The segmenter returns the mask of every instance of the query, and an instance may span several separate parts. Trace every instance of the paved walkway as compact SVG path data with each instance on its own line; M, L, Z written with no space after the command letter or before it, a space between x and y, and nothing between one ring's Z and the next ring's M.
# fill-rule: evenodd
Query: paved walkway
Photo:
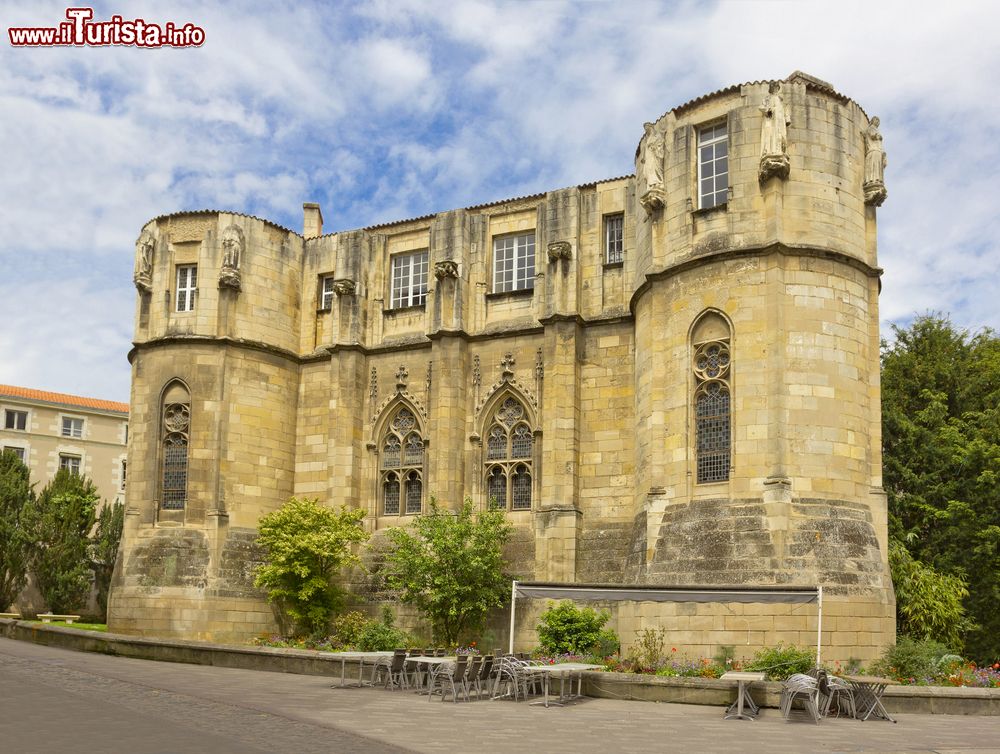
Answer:
M158 754L265 752L308 754L315 752L478 752L604 754L611 752L735 752L777 754L788 752L938 752L942 754L1000 754L1000 718L899 714L899 724L830 719L816 725L802 717L785 722L777 711L768 709L756 722L723 721L721 708L591 698L564 708L545 708L510 702L443 703L407 692L372 689L332 689L330 678L135 660L56 649L0 638L0 750L26 754L65 751L98 751Z

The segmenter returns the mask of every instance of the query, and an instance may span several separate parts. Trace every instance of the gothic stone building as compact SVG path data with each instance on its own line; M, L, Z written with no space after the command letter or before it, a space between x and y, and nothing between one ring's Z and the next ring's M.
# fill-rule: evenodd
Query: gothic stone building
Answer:
M194 211L155 217L138 240L126 534L110 606L113 631L234 640L275 629L273 611L252 585L257 521L293 495L365 509L373 536L426 510L431 496L453 507L469 495L477 506L500 505L516 527L510 568L523 579L553 582L825 586L825 658L871 657L894 638L894 597L886 559L887 517L881 478L876 208L884 199L882 143L877 120L822 81L798 72L783 81L734 85L674 108L645 126L632 175L355 230L323 234L320 207L305 204L303 234L233 211ZM744 652L781 641L810 646L816 639L816 606L618 602L612 620L627 644L643 626L666 626L672 644L709 655L722 644ZM530 645L538 603L518 614L517 644Z

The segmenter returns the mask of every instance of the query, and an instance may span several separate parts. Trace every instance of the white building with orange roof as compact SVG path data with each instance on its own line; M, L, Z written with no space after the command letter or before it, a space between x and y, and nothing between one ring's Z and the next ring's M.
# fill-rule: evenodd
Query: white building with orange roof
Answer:
M0 450L13 450L28 467L37 493L52 479L61 467L91 478L97 486L102 502L123 502L127 472L126 453L128 434L129 405L125 403L0 384Z

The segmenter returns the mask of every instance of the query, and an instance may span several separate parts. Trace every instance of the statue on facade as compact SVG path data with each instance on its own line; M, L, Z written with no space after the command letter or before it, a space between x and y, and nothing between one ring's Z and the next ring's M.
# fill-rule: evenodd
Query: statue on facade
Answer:
M761 154L759 170L759 181L763 182L774 176L785 179L789 172L789 159L787 153L787 127L791 122L780 93L780 83L772 82L769 86L769 91L759 108L762 114L761 139Z
M141 292L151 292L152 288L151 276L155 246L155 240L149 231L144 230L136 241L136 257L133 278L136 288Z
M866 130L862 131L865 147L865 156L863 188L866 205L881 206L887 196L887 191L884 184L884 170L887 165L887 160L883 145L883 138L879 131L880 119L876 115L871 120Z
M219 286L233 288L241 291L241 275L240 270L241 260L244 248L244 239L242 231L236 225L230 225L223 232L221 236L221 243L223 251L222 261L219 278Z
M664 135L656 130L654 124L647 122L644 126L645 133L640 144L639 158L642 168L642 174L646 185L646 189L639 201L649 214L665 205L666 195L663 186L664 167L666 150L665 146Z

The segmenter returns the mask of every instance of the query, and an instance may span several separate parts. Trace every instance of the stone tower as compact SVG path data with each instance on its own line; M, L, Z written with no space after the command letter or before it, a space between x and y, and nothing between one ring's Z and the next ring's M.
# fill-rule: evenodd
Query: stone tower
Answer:
M886 501L881 486L876 208L886 196L878 121L826 83L796 71L785 80L735 85L677 107L644 126L633 175L361 229L323 235L320 208L306 204L302 235L252 216L214 211L180 213L152 219L139 235L134 276L137 288L127 526L111 602L113 630L232 640L275 628L273 613L252 585L257 521L293 494L366 509L372 536L412 520L432 495L452 506L469 494L477 504L505 506L517 532L508 554L512 569L523 580L686 585L823 585L827 596L826 657L870 657L894 637L894 600L886 556ZM807 644L815 640L815 613L783 605L614 603L614 622L626 643L644 625L666 625L679 645L710 654L721 645ZM532 644L535 606L518 615L518 643Z

